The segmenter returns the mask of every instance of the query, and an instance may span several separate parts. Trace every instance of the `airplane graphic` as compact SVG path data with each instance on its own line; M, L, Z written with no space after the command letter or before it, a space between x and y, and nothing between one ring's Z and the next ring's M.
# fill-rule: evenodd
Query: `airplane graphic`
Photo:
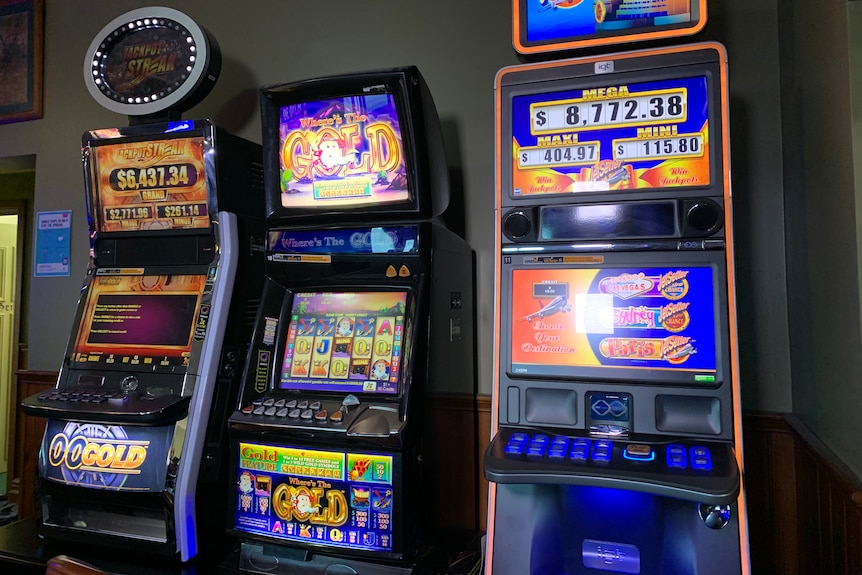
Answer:
M566 313L571 310L571 306L567 303L567 297L562 295L556 297L549 303L536 312L527 315L517 320L517 322L531 322L537 318L544 318L560 312Z

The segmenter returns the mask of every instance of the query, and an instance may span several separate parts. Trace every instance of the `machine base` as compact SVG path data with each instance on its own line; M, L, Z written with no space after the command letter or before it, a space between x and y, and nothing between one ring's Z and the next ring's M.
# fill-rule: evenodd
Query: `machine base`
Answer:
M317 554L292 548L244 541L240 543L239 548L229 555L219 573L254 573L268 575L416 575L420 572L415 565L403 566L373 563L352 559L347 559Z

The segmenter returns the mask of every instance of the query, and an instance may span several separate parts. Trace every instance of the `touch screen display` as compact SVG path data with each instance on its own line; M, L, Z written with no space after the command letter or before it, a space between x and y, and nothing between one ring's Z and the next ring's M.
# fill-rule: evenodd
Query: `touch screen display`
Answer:
M386 292L296 293L293 299L279 384L281 389L389 394L397 393L405 341L404 324L407 292L390 291Z
M692 381L713 382L717 371L715 295L712 266L571 269L516 269L512 271L511 372L517 375L572 376L586 368L622 368L672 372L692 372Z
M206 276L198 275L179 276L96 276L91 284L73 351L72 361L105 366L146 366L162 367L187 365Z

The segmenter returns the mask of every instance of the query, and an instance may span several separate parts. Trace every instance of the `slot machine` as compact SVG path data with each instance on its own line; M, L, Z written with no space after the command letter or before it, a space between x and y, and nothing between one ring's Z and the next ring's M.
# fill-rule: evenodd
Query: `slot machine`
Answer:
M240 364L245 353L262 284L264 239L261 147L228 133L208 120L180 120L179 113L210 90L221 60L213 39L184 14L169 9L150 8L128 12L110 23L94 41L85 60L85 78L99 102L115 112L130 114L131 126L88 131L81 140L91 252L56 387L22 401L23 412L48 419L39 458L40 532L47 538L115 548L187 561L224 538L224 515L212 502L222 500L227 471L226 447L227 417L239 387ZM131 70L128 59L139 63L144 56L175 70L174 76L154 64L135 67L150 71L142 77L129 78L119 71Z
M498 216L495 357L492 440L482 460L490 486L486 571L488 575L559 573L724 574L749 573L742 466L729 159L726 53L719 43L700 43L521 65L503 69L496 75Z
M419 563L432 487L426 479L427 460L423 463L424 398L429 391L472 391L474 382L473 308L473 253L465 241L444 226L440 218L450 199L439 119L429 90L417 67L405 67L320 78L262 88L261 101L268 230L265 285L236 411L229 418L234 486L229 533L239 541L237 564L241 571L281 573L408 573Z

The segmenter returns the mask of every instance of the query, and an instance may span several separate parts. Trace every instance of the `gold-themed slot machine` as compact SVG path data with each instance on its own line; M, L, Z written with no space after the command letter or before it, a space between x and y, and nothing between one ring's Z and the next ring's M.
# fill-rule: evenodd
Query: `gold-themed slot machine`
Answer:
M267 220L266 281L236 409L230 417L232 478L229 534L240 543L233 564L239 571L290 573L413 573L423 569L435 530L432 519L432 462L425 447L433 438L426 433L427 395L442 391L473 393L475 383L473 252L466 242L443 223L450 192L439 121L428 84L415 66L309 79L264 87L261 94Z
M95 99L109 110L129 116L129 126L90 130L83 135L81 150L86 197L90 255L71 330L54 389L23 399L22 407L26 414L48 418L39 458L40 533L47 539L126 550L141 557L159 555L186 563L224 539L224 515L212 502L221 499L227 474L227 416L238 391L239 377L263 280L263 206L261 146L235 136L207 120L183 120L180 114L206 95L218 76L221 59L215 39L186 15L168 8L146 8L127 13L110 22L92 43L84 62L84 80Z

